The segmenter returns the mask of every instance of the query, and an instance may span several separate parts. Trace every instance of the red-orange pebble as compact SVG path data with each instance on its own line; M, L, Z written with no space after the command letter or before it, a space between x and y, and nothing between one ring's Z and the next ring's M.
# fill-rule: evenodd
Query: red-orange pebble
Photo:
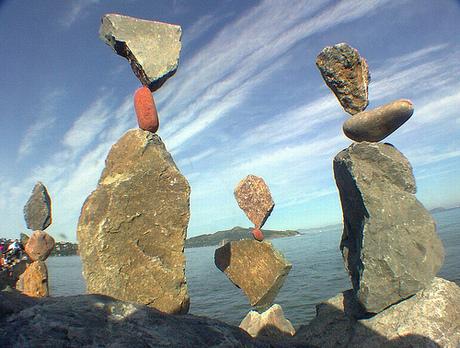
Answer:
M252 230L252 234L255 239L259 241L263 241L264 240L264 236L261 230L257 228L255 228Z
M158 130L159 126L159 121L157 111L152 94L148 87L144 86L138 89L137 89L134 95L134 106L136 114L139 127L144 130L154 133Z

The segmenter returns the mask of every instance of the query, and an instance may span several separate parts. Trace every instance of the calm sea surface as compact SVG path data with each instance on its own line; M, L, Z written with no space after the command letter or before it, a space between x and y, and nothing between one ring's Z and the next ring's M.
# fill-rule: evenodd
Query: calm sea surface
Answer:
M272 240L274 246L283 252L285 257L294 265L276 300L284 309L286 317L296 326L311 320L315 314L315 305L351 287L345 271L338 246L341 235L341 228L336 227L316 231L301 236ZM213 259L215 247L186 249L187 265L186 272L191 300L190 313L215 318L237 325L250 309L249 305L244 294L229 281L226 276L215 267ZM445 262L438 275L460 285L460 208L434 214L440 236L444 244L446 255ZM85 293L85 285L81 273L81 262L78 256L52 257L47 260L49 271L51 296L75 295Z

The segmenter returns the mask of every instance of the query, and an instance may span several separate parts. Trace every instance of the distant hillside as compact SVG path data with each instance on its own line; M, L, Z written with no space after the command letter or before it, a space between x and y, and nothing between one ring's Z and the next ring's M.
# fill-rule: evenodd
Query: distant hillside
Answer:
M201 235L187 239L184 247L188 248L210 246L217 246L224 240L232 241L244 239L253 239L249 228L245 228L237 226L229 230L219 231L212 234ZM286 237L300 235L299 231L289 230L284 231L266 230L263 229L262 231L266 239L270 239Z
M446 208L442 207L438 207L430 210L428 211L433 214L433 213L437 213L449 211L457 209L459 209L460 207L456 206L457 207Z

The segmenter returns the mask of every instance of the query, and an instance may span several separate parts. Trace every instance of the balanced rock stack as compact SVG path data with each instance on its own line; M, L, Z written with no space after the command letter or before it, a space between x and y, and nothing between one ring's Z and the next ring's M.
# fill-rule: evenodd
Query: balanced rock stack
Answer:
M346 328L351 332L363 332L355 342L368 346L378 346L382 342L375 341L368 329L362 329L372 327L382 338L391 340L407 333L422 335L440 344L446 344L443 332L455 332L460 320L460 311L449 309L450 305L460 304L460 290L455 284L435 277L443 263L445 250L437 234L435 222L429 213L415 197L416 186L410 163L394 146L377 142L390 134L409 118L413 113L412 103L403 100L397 101L368 112L363 111L367 104L367 86L368 76L367 65L355 50L344 43L323 50L318 57L317 64L327 84L334 92L346 110L353 110L354 115L344 125L344 133L356 142L335 156L333 164L335 180L339 191L343 213L343 233L340 245L346 269L349 273L353 290L328 301L318 307L317 317L310 326L302 328L300 335L305 337L311 344L322 346L348 346L353 338L342 331L342 338L337 332ZM431 297L437 303L438 311L430 314L434 304L426 300ZM453 318L457 324L445 321L443 317ZM460 337L458 333L452 339L459 343ZM430 325L426 325L428 317L434 320ZM393 330L389 327L404 328L400 330ZM318 333L327 328L328 333Z
M144 86L136 92L134 101L140 129L129 130L112 147L106 159L106 165L96 188L86 200L82 208L77 231L83 265L83 274L86 280L88 292L104 294L123 300L138 302L168 313L187 313L189 306L189 298L186 285L184 246L190 214L189 202L190 188L186 178L181 174L159 136L153 133L158 129L158 121L150 90L156 90L175 72L179 57L181 28L174 25L137 19L120 15L110 14L103 17L100 32L102 40L111 45L117 53L127 58L134 72Z
M16 288L28 296L41 297L45 297L49 295L48 278L48 273L45 261L53 250L55 245L55 240L44 230L52 223L51 200L46 187L41 182L37 182L33 190L31 195L24 208L24 217L28 228L34 231L25 245L25 251L31 262L19 278Z
M250 174L237 185L234 194L238 204L254 225L252 233L255 240L244 240L228 242L215 251L215 264L237 287L241 288L248 298L251 306L255 306L259 308L266 308L270 306L281 288L292 266L279 251L275 249L271 243L263 241L262 227L273 210L274 204L270 191L263 179ZM279 305L274 305L261 315L255 315L254 311L250 311L239 326L253 336L262 335L272 335L274 330L263 330L263 327L275 325L277 328L276 332L289 335L294 335L294 329L288 320L284 318L284 314ZM270 318L267 322L266 318Z

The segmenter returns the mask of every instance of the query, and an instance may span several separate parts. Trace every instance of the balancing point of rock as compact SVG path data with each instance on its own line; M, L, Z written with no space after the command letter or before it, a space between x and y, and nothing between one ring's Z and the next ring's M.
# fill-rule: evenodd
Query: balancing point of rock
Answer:
M250 221L254 223L256 229L260 229L270 215L274 207L274 203L269 188L263 179L254 175L248 175L247 177L240 181L234 191L234 195L240 208L245 212Z
M136 114L139 127L143 130L151 132L156 133L159 127L159 120L153 96L149 88L144 86L138 89L137 89L134 95L134 106Z
M31 263L20 277L20 283L21 281L20 289L25 295L33 297L45 297L49 296L48 277L48 271L45 262L41 261L36 261Z
M254 228L253 230L252 228L252 234L255 240L256 239L258 241L262 241L264 240L264 236L262 231L258 228Z
M343 213L343 232L340 247L346 267L350 275L354 291L358 301L367 312L378 313L387 307L411 296L429 285L442 265L444 258L444 248L436 232L436 225L430 214L415 197L416 186L410 163L396 148L388 143L354 143L335 157L333 165L336 183L339 190Z
M251 306L264 306L271 305L282 286L292 266L284 257L280 252L273 248L272 244L268 242L260 242L253 240L242 240L238 241L232 241L215 250L215 264L237 287L241 288L248 298L250 302Z
M32 261L45 261L51 253L54 248L55 244L55 239L47 233L43 231L38 230L34 232L28 240L25 246L25 250L27 254Z
M185 263L184 246L190 214L190 187L185 177L181 174L160 138L155 134L139 129L133 129L124 134L112 147L106 160L106 164L96 189L87 199L82 208L77 230L80 254L88 292L105 294L122 300L138 302L168 313L184 313L188 311L189 303L185 273Z
M242 321L239 326L243 330L253 337L264 336L279 338L285 336L294 336L295 330L291 322L285 318L282 308L279 304L274 304L263 313L259 313L253 310L248 313Z
M102 21L99 32L100 38L108 45L112 47L117 54L126 58L129 62L134 73L143 85L147 85L152 92L161 87L166 80L172 76L176 72L179 62L179 58L181 47L181 37L182 31L180 26L160 22L145 20L117 14L107 14L102 17Z
M371 110L361 112L353 116L344 122L343 127L343 131L346 136L351 139L358 142L366 141L369 142L377 142L382 140L391 134L407 121L412 115L414 110L412 102L406 99L400 99Z
M33 189L32 193L29 199L24 207L24 217L28 228L32 230L43 230L47 228L52 222L51 210L51 200L49 195L47 189L43 183L37 182Z
M320 71L323 78L327 85L334 93L345 111L353 115L362 111L368 106L368 85L370 80L370 76L366 60L359 55L358 51L350 46L346 43L340 43L333 46L324 48L317 57L316 64Z

